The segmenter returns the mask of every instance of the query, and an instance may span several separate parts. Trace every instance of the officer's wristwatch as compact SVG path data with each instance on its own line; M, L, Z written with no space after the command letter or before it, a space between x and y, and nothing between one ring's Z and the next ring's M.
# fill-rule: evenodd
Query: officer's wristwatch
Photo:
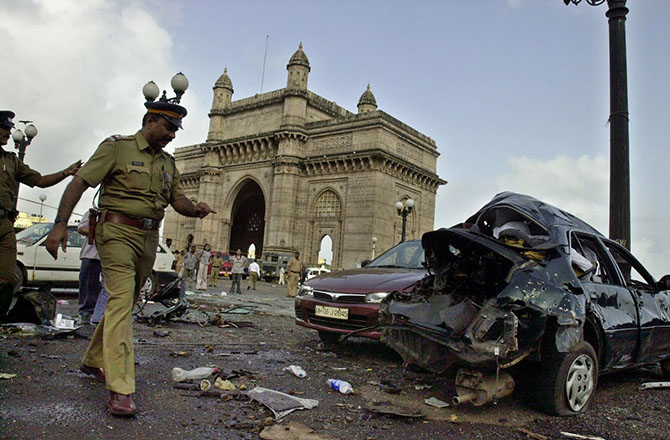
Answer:
M61 223L66 223L67 225L68 219L69 218L62 217L56 217L54 221L54 224Z

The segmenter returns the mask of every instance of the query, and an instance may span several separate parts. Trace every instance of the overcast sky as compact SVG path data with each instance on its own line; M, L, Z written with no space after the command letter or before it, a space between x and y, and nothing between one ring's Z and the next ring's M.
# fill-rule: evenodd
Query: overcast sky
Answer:
M149 79L168 89L170 76L182 70L192 83L182 102L189 110L184 129L167 149L205 141L214 83L226 65L235 89L234 100L260 93L266 34L269 38L263 92L285 87L287 62L301 40L311 64L309 89L355 113L358 100L369 82L379 108L434 139L439 149L438 174L449 183L438 190L435 227L448 227L463 220L499 192L509 190L530 194L578 215L604 233L608 233L609 143L609 80L607 6L566 5L560 0L398 1L351 1L61 0L1 0L0 39L3 43L0 108L16 111L18 120L32 119L40 131L26 153L26 163L44 173L59 170L78 159L86 160L105 136L136 132L144 111L141 88ZM667 125L670 86L668 82L670 36L666 24L670 3L666 0L629 1L627 26L631 167L632 248L657 278L670 271L670 233L665 223L670 214L665 195L669 188L666 179L670 153L663 130ZM22 187L21 197L36 201L43 192L48 206L57 205L66 183L45 190ZM94 191L90 190L75 211L86 210ZM19 209L37 213L40 206L21 201ZM56 210L46 207L43 213L53 218Z

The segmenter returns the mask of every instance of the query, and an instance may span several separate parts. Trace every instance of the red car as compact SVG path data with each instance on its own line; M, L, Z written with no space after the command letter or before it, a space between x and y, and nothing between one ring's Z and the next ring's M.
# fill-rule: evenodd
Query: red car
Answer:
M380 303L391 291L402 291L411 292L415 286L427 273L423 265L424 253L420 239L404 242L392 248L361 268L333 272L313 278L305 282L301 287L295 301L296 324L317 330L320 338L325 342L337 342L342 335L357 331L356 335L377 339L380 335L379 331L370 327L376 326Z

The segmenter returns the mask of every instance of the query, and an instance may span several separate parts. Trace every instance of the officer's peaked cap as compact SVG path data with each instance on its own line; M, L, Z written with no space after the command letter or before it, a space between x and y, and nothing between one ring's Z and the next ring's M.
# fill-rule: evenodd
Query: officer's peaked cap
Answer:
M154 102L145 102L144 104L147 109L147 113L152 114L156 114L166 119L171 123L178 128L182 128L182 118L187 115L187 110L183 107L179 105L167 102L159 101Z
M12 120L15 116L15 113L11 111L5 110L0 110L0 126L10 129L14 127L14 124Z

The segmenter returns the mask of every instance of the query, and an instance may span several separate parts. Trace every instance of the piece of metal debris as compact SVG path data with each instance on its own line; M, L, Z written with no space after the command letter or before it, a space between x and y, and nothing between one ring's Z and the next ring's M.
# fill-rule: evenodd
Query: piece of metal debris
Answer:
M539 434L533 432L524 428L520 427L519 426L518 431L524 434L530 438L536 440L548 440L550 439L546 436Z
M264 429L260 434L260 438L264 440L334 440L334 438L329 436L315 433L313 429L298 422L292 421L287 424L275 424Z
M424 399L424 402L429 405L437 408L441 408L450 407L449 403L443 401L434 397L430 397L429 399Z
M390 402L381 401L381 402L374 401L369 403L364 408L373 413L403 417L412 418L420 418L426 416L420 411L416 410L394 404Z
M583 440L606 440L602 437L598 436L589 436L577 434L566 432L560 431L561 435L565 436L565 437L578 439Z
M646 382L648 383L644 383L638 388L641 390L649 389L666 388L670 388L670 382Z
M9 373L0 373L0 379L11 379L18 376L17 374Z
M301 398L293 396L277 391L260 387L256 387L246 393L251 399L256 401L270 409L273 413L276 419L281 419L293 411L301 409L311 409L319 405L319 400Z

